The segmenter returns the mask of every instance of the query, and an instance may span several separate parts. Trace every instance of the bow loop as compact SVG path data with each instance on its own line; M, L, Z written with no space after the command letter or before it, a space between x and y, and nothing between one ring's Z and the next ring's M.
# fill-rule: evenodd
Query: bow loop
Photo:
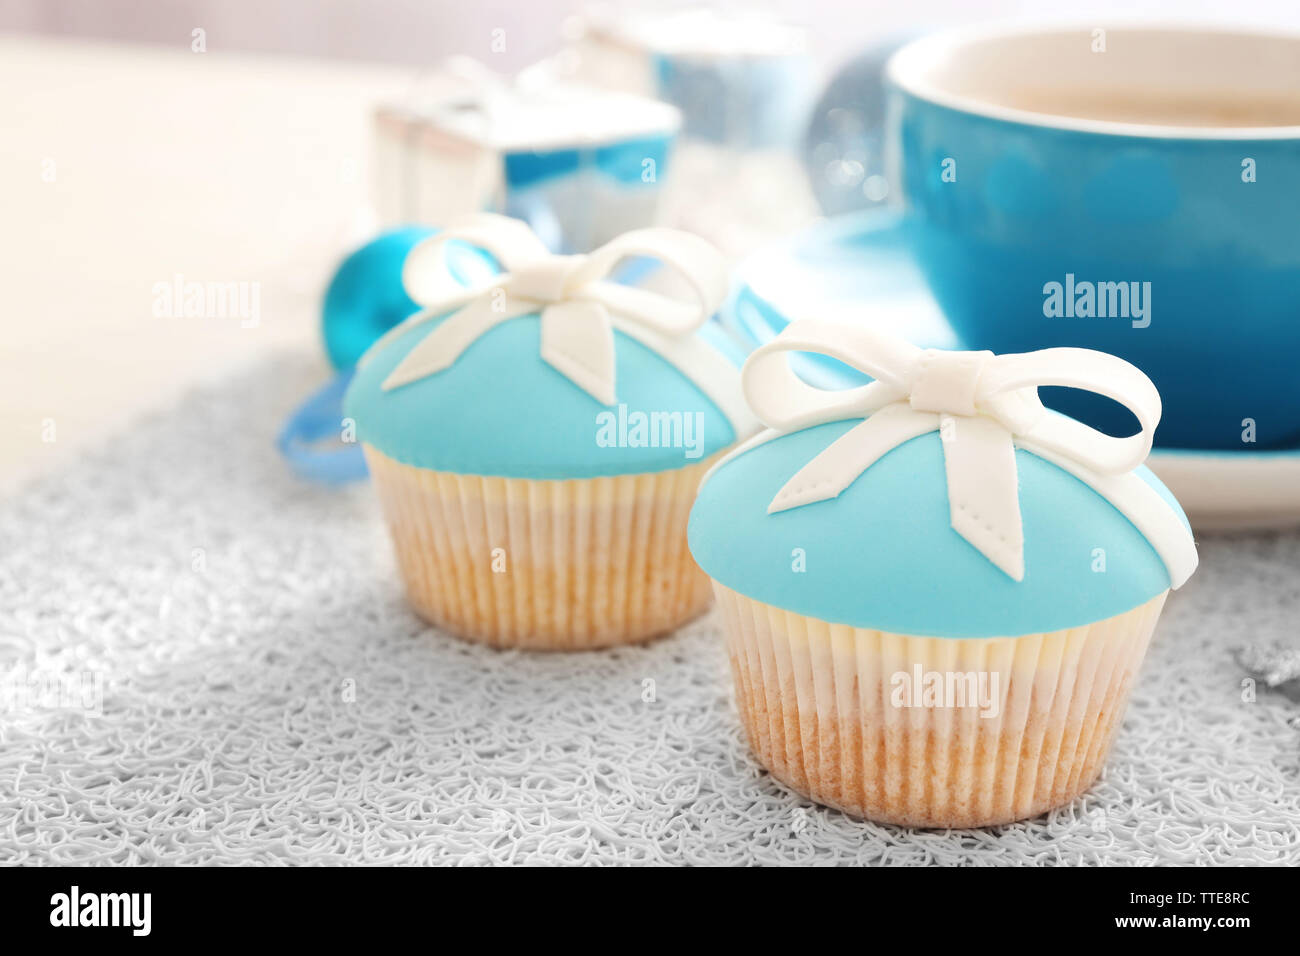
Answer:
M494 277L484 286L468 290L456 282L447 263L449 243L460 242L478 248L490 254L504 273L512 273L530 263L535 263L550 257L549 250L524 222L493 214L479 214L441 231L416 245L408 254L403 266L402 279L406 292L414 302L425 308L435 308L467 300L500 283L502 276Z
M741 376L746 397L763 422L782 432L853 418L866 419L819 453L781 488L768 509L777 512L838 496L883 454L912 438L938 429L943 439L946 482L952 527L1008 575L1019 581L1024 573L1015 447L1023 447L1061 464L1077 476L1118 476L1130 472L1146 459L1161 412L1158 392L1142 371L1116 357L1083 349L1064 348L999 356L989 352L922 350L902 340L867 329L804 320L790 324L777 338L753 353ZM1139 433L1123 438L1109 436L1073 419L1047 411L1038 397L1038 386L1064 386L1093 392L1125 405L1139 421ZM836 392L813 388L796 375L788 362L791 352L815 352L837 360L875 379L870 384Z
M742 384L748 404L765 424L777 430L795 430L825 422L861 417L907 396L907 370L921 350L907 342L869 330L804 319L789 325L774 340L754 351L742 371ZM809 385L795 373L787 361L789 352L810 352L829 356L876 380L869 384L842 391L828 391Z
M998 356L986 375L985 388L990 395L999 397L998 415L1017 435L1060 454L1068 454L1101 474L1120 474L1134 470L1147 459L1162 412L1160 396L1152 381L1136 367L1114 355L1081 348L1052 348L1034 352ZM1133 436L1113 437L1067 417L1048 414L1036 395L1039 386L1059 386L1091 392L1121 404L1136 417L1140 429Z
M627 259L641 257L656 261L668 277L687 288L687 296L680 298L658 291L608 284L602 286L601 293L618 304L619 310L672 336L685 336L699 329L720 307L728 292L728 276L724 259L714 247L698 236L665 228L646 228L625 233L589 254L582 270L587 281L605 280L619 263Z

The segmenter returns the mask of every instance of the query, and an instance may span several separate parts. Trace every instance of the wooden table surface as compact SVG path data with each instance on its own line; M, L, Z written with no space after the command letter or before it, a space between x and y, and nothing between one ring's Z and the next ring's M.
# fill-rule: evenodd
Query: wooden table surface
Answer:
M188 387L284 348L315 348L320 294L338 256L374 228L369 216L369 110L375 99L400 94L414 81L411 69L64 41L0 35L0 273L7 304L0 316L0 494L67 461L149 408L170 405ZM260 308L257 325L237 317L168 317L160 284L173 286L179 274L186 282L243 283Z

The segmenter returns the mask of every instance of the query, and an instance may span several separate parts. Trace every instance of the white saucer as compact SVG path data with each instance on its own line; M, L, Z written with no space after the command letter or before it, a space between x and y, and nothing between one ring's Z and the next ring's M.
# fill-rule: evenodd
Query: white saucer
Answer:
M869 321L926 347L962 348L906 251L905 224L894 211L874 211L826 220L793 237L758 251L738 267L731 297L721 316L724 325L751 349L775 336L790 320L806 318L846 322ZM1210 451L1155 448L1147 463L1175 495L1196 531L1261 530L1300 526L1300 448L1269 451ZM863 382L858 374L821 357L805 357L800 373L811 383L825 388L853 387Z
M1236 530L1267 530L1300 525L1300 450L1227 452L1163 449L1154 449L1147 464L1170 489L1183 507L1195 529L1199 531Z

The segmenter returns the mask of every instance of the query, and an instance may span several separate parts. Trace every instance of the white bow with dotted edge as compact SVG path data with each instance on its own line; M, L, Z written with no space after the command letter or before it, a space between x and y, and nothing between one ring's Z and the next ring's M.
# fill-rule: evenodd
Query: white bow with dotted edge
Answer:
M1080 348L1055 348L1015 355L921 349L901 339L863 328L803 319L751 355L742 372L743 391L752 409L769 428L737 449L721 463L779 435L823 423L865 418L807 463L778 492L767 509L772 514L836 497L882 456L909 439L934 431L941 432L951 527L1012 579L1022 581L1025 573L1015 448L1019 447L1045 459L1085 482L1124 514L1148 540L1166 565L1173 589L1184 583L1198 563L1191 533L1161 495L1133 471L1147 458L1161 411L1159 395L1147 375L1116 356ZM1044 407L1036 388L1045 385L1083 389L1109 398L1128 408L1138 420L1139 432L1128 437L1112 437ZM789 367L789 352L819 352L874 378L869 384L839 392L809 386Z

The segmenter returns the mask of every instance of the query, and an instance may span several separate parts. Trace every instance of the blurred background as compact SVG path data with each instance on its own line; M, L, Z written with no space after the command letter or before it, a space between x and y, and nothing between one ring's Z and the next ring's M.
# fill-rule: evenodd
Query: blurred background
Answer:
M584 248L643 220L667 222L703 232L736 258L821 216L890 201L875 137L879 64L896 44L922 30L969 21L1048 14L1100 20L1115 14L1300 27L1295 0L1029 3L1009 0L938 0L906 4L829 0L693 7L673 21L674 4L588 4L573 0L0 0L0 260L9 300L0 321L0 494L70 458L87 443L104 440L145 410L173 405L183 390L287 349L319 356L323 381L331 372L321 334L321 298L342 256L389 228L412 222L431 225L463 208L487 207L525 216L557 247ZM646 164L662 136L676 136L669 176ZM554 89L574 84L636 100L598 100ZM212 308L213 290L236 295L235 306ZM207 302L189 310L183 302L192 287Z
M93 37L135 43L172 45L197 24L206 27L223 49L428 66L439 57L483 49L492 27L510 28L508 48L497 53L501 69L517 69L557 51L562 41L556 25L569 17L579 16L591 5L578 0L7 0L0 4L0 29L38 34ZM821 61L832 64L888 31L926 23L937 25L1025 14L1104 15L1172 15L1192 19L1225 19L1241 25L1300 19L1295 3L1285 0L1227 3L1222 0L926 0L908 3L861 2L857 0L758 0L714 5L723 11L763 11L800 21L809 28ZM670 2L612 5L617 8L663 8L675 5Z

